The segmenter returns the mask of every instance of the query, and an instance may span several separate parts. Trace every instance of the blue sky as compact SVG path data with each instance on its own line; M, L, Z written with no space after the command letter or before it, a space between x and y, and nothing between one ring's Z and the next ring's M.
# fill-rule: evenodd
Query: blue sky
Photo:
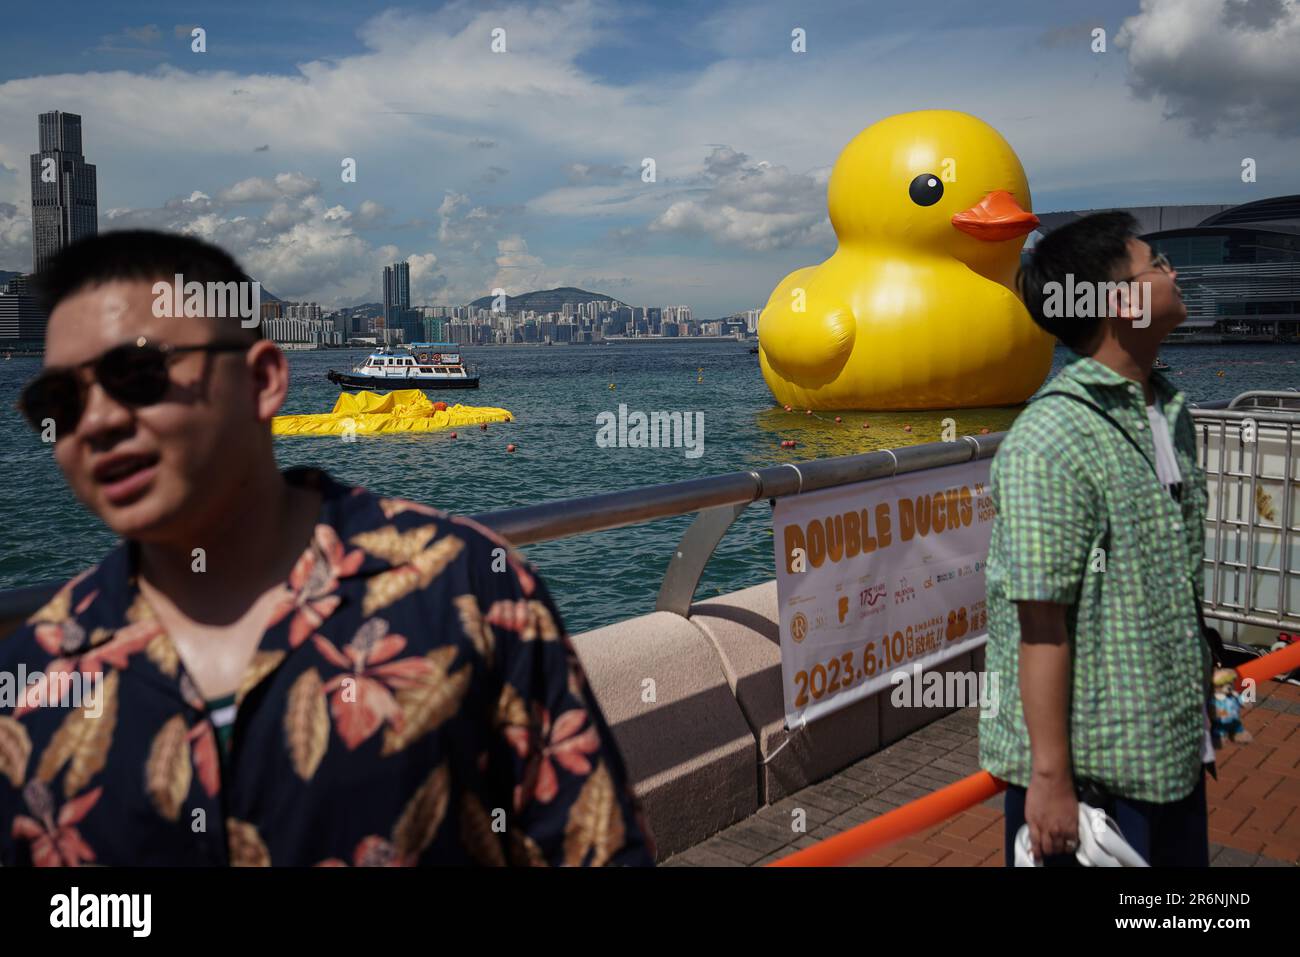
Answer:
M29 155L36 147L36 113L54 108L83 114L87 158L99 166L100 230L144 225L191 231L227 246L275 294L336 305L378 299L382 263L410 258L414 299L430 303L461 303L502 285L510 294L553 285L579 285L644 305L690 304L703 318L759 306L786 272L824 259L835 247L825 208L825 179L839 150L856 132L892 112L939 107L970 111L996 126L1020 154L1039 210L1147 203L1236 202L1299 191L1300 5L1296 0L1158 0L1088 3L696 3L426 4L235 3L64 3L53 28L47 5L14 7L0 39L0 269L30 269ZM792 53L789 33L797 26L807 33L807 53ZM206 29L207 53L191 51L190 27ZM1257 160L1258 182L1240 182L1243 157ZM1092 28L1107 30L1107 53L1090 51ZM342 158L357 160L357 183L340 181ZM656 161L656 183L640 180L645 156ZM506 52L489 49L496 28L505 29Z

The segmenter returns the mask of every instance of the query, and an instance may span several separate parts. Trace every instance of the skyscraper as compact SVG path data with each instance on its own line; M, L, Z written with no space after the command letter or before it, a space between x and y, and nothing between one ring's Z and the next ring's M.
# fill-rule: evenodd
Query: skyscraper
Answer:
M383 303L384 325L389 328L394 327L401 312L410 308L409 265L407 261L403 261L383 268Z
M397 306L403 310L411 308L409 266L408 262L404 261L394 265L397 287Z
M82 150L82 124L81 115L53 111L39 114L39 151L31 155L31 196L33 223L33 270L40 271L54 254L74 240L97 234L97 200L96 167L85 162Z

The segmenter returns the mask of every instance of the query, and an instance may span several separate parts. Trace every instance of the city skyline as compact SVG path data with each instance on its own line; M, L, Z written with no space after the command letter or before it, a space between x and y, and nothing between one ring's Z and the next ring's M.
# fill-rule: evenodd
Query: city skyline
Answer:
M714 320L696 322L689 306L640 307L569 286L516 294L514 307L502 287L465 305L411 305L409 261L403 260L383 266L381 315L365 315L366 304L325 312L316 301L286 301L273 296L262 308L260 319L267 323L266 336L277 341L339 345L359 335L375 335L384 343L442 340L450 336L443 326L463 322L462 334L450 337L461 343L598 341L605 337L755 336L761 310L737 311ZM39 152L32 154L33 262L44 265L68 243L95 234L97 221L96 166L86 163L82 148L82 116L55 110L38 115ZM1222 205L1147 206L1133 209L1150 241L1163 243L1166 223L1172 236L1182 240L1187 229L1213 232L1220 218L1235 224L1258 221L1265 232L1247 246L1267 250L1263 259L1255 264L1272 276L1291 245L1285 224L1279 232L1273 225L1294 217L1296 197L1276 197L1236 206ZM27 288L27 275L19 274L0 289L0 337L15 340L30 338L43 320ZM1217 326L1225 297L1205 291L1196 307L1200 326ZM1035 236L1082 214L1078 211L1045 212ZM1276 283L1249 298L1278 310ZM1238 301L1243 297L1227 290L1241 319L1262 314L1259 309ZM1177 257L1190 273L1210 264L1202 248L1198 262L1189 265L1182 251ZM545 295L557 309L538 308L531 299ZM555 295L573 292L578 296L557 303ZM1238 273L1250 265L1238 261Z

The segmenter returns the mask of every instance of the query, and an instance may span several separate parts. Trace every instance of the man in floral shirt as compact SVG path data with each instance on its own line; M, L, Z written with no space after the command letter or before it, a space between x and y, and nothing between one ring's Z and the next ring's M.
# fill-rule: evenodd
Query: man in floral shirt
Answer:
M654 851L618 751L543 584L526 560L488 530L424 506L340 485L318 470L277 470L269 426L288 392L288 365L279 349L233 319L158 316L156 284L246 282L246 277L225 253L190 238L138 231L97 236L67 248L40 279L50 311L44 372L23 394L22 409L38 430L53 430L55 458L76 495L124 540L100 564L70 582L22 628L0 641L0 673L31 675L16 707L0 710L0 865L559 865L650 864ZM89 692L71 708L65 692L76 680Z

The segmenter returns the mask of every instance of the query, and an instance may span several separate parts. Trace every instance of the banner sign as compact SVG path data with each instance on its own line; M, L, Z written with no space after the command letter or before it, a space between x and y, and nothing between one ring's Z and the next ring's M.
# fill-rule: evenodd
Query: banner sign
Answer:
M982 644L986 635L985 570L994 509L988 487L989 459L777 499L773 514L786 727L793 728L895 684L900 673L910 680L915 674Z

